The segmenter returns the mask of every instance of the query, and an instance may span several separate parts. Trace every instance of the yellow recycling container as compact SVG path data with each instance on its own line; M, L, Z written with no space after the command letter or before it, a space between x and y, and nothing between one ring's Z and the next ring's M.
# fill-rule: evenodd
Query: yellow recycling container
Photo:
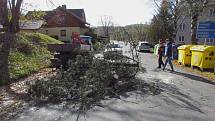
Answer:
M191 66L194 67L194 66L199 67L203 72L203 69L208 68L214 68L215 54L215 46L209 46L201 45L198 45L191 47L192 54L191 61Z
M191 54L192 54L190 50L190 47L191 49L192 45L183 45L181 46L180 46L176 49L178 49L178 63L185 65L191 65Z

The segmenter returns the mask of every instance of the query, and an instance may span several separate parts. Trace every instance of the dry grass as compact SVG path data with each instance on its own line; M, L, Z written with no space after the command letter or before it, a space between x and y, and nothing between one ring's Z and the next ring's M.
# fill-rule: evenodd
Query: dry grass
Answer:
M185 70L196 74L208 79L214 82L215 82L215 75L213 71L207 71L203 72L196 68L197 69L192 69L192 68L188 66L181 65L176 61L178 60L174 60L173 63L178 67L185 69Z

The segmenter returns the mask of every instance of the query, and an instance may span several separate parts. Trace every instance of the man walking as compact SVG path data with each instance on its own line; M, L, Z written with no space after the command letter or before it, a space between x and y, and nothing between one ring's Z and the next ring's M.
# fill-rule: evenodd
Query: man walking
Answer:
M164 68L164 64L162 59L164 50L164 43L162 39L159 40L158 54L158 68L161 68L162 65Z
M172 41L168 39L166 39L166 43L167 43L165 50L165 55L167 58L165 62L163 70L165 70L167 64L168 62L171 68L171 71L174 72L174 70L173 65L171 61L172 61L172 55L173 51L172 46Z

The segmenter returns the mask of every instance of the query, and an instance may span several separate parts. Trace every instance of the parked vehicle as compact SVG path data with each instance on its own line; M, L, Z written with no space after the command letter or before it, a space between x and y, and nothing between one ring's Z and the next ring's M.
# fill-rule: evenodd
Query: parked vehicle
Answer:
M105 49L104 53L107 54L107 53L112 54L123 54L122 46L120 44L116 43L110 43L112 44L108 44Z
M138 51L141 52L150 52L150 51L152 47L152 45L150 43L146 42L139 42L139 44L137 48Z
M92 37L90 36L80 35L80 37L83 41L84 39L85 44L90 45L90 50L92 51L93 50Z
M72 37L72 41L67 43L61 44L48 44L48 50L54 53L54 58L51 59L52 66L56 68L60 68L62 65L65 69L67 66L67 64L69 60L72 60L76 58L76 55L86 55L92 52L93 51L92 46L91 37L89 36L80 36L79 34L75 33L74 33Z

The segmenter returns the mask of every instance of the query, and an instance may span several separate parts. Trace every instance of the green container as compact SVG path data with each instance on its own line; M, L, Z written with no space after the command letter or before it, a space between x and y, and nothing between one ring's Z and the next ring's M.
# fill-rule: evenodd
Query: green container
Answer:
M154 47L154 54L157 55L158 55L158 52L159 44L156 44Z

